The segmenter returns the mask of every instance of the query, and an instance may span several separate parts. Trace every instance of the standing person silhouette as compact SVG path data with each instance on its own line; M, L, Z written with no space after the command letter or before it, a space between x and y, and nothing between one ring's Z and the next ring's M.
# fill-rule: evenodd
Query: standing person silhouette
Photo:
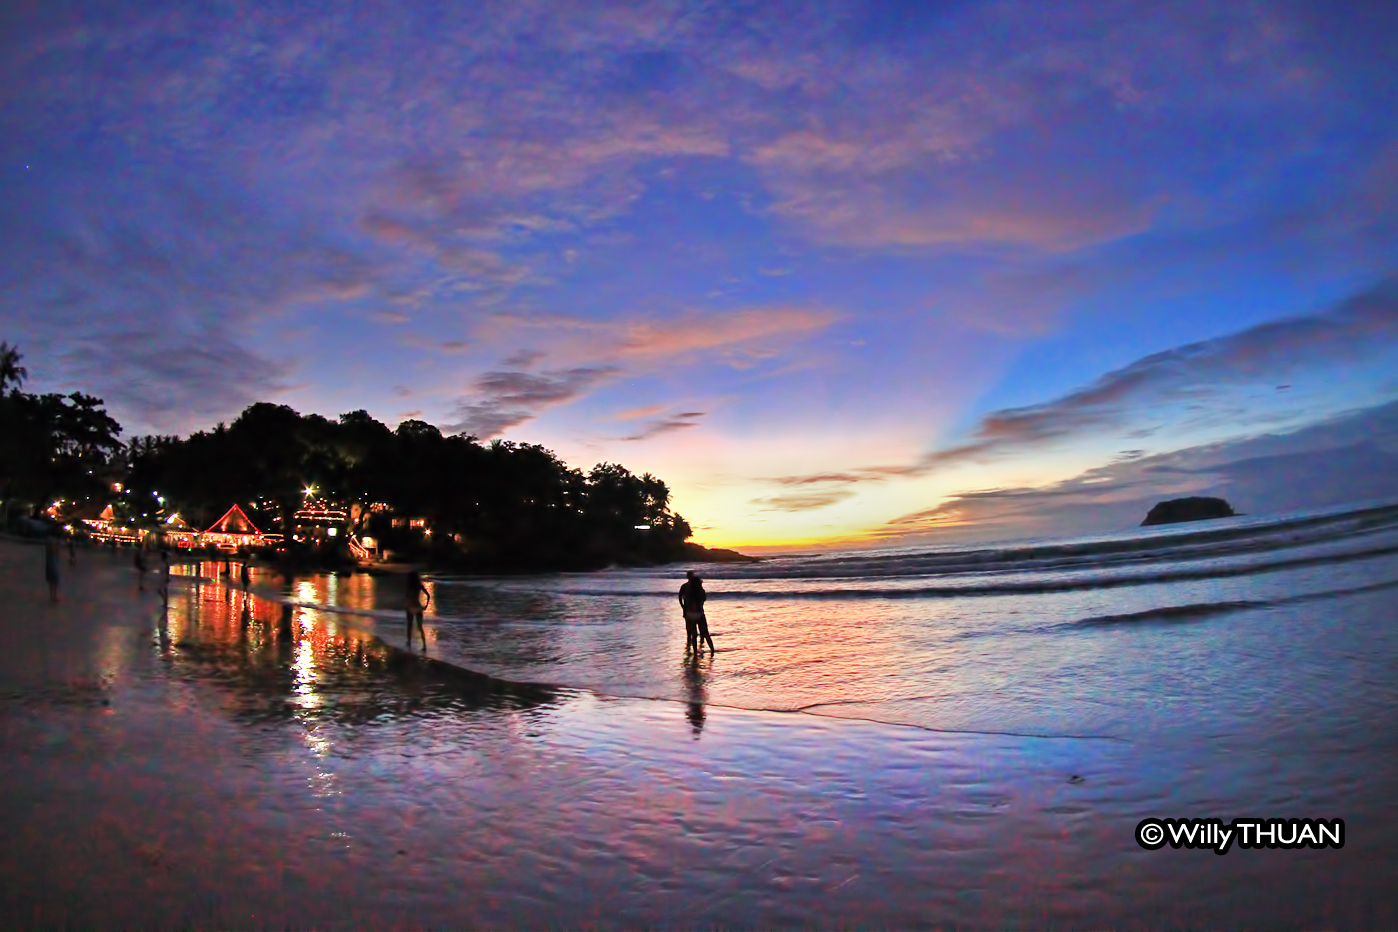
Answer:
M702 579L692 570L687 572L687 580L680 588L678 596L686 626L686 650L692 649L697 653L701 645L701 639L708 643L710 654L714 653L714 645L708 629L704 606L707 596L702 584Z
M134 558L134 566L138 574L138 590L143 592L145 588L144 583L145 577L148 567L145 558L145 549L142 543L138 541L136 547Z
M424 652L427 648L423 621L423 615L426 604L430 604L431 594L425 586L416 570L410 570L405 580L405 609L407 624L407 645L411 648L415 623L421 637ZM422 596L426 597L427 603L422 602Z
M77 557L75 540L70 536L67 541L68 561L69 568L75 568L77 565Z
M59 600L58 591L60 576L60 544L57 536L50 536L45 542L45 577L48 587L51 601L55 602Z
M247 592L250 584L250 577L249 566L250 558L245 558L242 563L240 570L240 579L242 591L245 593Z

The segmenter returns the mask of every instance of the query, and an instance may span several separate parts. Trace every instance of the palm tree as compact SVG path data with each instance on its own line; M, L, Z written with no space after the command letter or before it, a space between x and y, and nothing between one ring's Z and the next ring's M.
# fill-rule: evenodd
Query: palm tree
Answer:
M6 386L12 383L14 387L11 391L18 391L19 387L27 377L27 369L19 365L19 361L23 358L16 347L12 347L6 342L0 340L0 396L6 394Z

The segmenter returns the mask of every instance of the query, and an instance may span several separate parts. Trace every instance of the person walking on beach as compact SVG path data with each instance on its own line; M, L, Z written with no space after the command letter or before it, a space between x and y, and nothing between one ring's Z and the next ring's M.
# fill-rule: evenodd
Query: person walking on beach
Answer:
M59 539L55 536L50 536L45 543L45 577L48 587L51 601L55 602L59 601L58 590L60 578L59 572L60 550Z
M425 586L416 570L410 570L405 580L405 611L407 618L407 645L411 648L415 623L421 637L424 652L427 648L423 623L423 614L426 606L431 600L431 594ZM426 597L427 602L423 602L422 597Z
M714 653L714 645L708 629L704 606L707 596L702 584L702 579L691 569L687 574L687 580L680 588L678 596L686 626L686 649L698 652L701 645L701 639L708 643L710 654Z
M144 579L148 568L146 563L144 545L137 543L134 558L134 566L138 574L138 587L139 591L144 591Z

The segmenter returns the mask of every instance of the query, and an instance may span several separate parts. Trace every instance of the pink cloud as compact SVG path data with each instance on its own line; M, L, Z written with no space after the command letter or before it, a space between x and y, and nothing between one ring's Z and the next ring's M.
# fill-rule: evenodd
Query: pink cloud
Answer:
M500 343L515 338L520 331L530 331L530 342L554 344L552 356L607 361L612 364L644 365L690 354L700 360L706 352L737 350L760 356L774 353L767 345L808 337L834 324L840 316L829 309L778 306L745 309L723 314L688 314L673 319L637 318L614 320L594 320L558 315L525 315L501 312L487 319L479 328L484 340Z

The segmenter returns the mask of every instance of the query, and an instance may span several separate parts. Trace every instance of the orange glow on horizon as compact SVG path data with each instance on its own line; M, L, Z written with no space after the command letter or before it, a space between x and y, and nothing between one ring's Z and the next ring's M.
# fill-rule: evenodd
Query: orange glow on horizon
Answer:
M778 537L766 538L761 537L731 538L719 535L700 537L696 535L692 540L702 546L713 548L732 549L741 552L766 552L796 550L832 550L850 547L858 548L881 544L896 545L898 541L916 535L947 529L975 526L975 522L949 519L927 524L913 533L890 528L880 528L826 536L795 537L785 538Z

